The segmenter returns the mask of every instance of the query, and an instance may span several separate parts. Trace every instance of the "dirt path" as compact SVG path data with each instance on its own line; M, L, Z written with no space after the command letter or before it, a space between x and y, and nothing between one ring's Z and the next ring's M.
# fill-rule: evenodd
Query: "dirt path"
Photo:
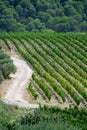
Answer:
M12 61L13 59L14 64L17 68L17 72L15 74L11 74L11 76L14 80L13 81L10 85L8 90L4 99L4 102L10 104L19 106L29 108L36 108L40 106L36 104L29 104L27 100L26 102L23 98L23 93L28 84L33 72L29 67L26 62L21 59L19 59L15 57L11 57Z

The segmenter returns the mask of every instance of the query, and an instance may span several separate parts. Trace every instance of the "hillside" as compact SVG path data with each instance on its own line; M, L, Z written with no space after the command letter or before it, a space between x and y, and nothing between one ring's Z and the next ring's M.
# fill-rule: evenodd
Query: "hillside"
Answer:
M2 48L7 48L10 53L10 49L11 50L22 56L27 62L29 65L34 71L33 76L32 74L32 79L28 87L29 91L30 92L37 103L53 105L57 105L63 107L67 107L77 105L80 107L87 107L87 62L86 58L87 54L86 55L87 47L86 42L87 38L86 34L79 34L69 33L65 34L49 33L41 33L43 34L37 33L20 33L16 34L12 33L10 34L5 34L0 36Z
M44 31L53 30L57 32L82 32L87 31L87 0L48 0L8 0L0 0L0 32L21 32L30 31L28 32L35 31L33 32Z
M0 129L7 130L39 130L37 129L44 130L65 130L87 130L87 59L86 61L87 53L87 33L51 33L53 32L45 33L30 33L4 33L0 35L0 47L3 51L0 51L1 57L3 56L9 59L10 62L16 66L17 70L15 77L11 83L9 89L11 93L7 92L7 99L11 97L12 100L17 101L15 106L5 104L0 101ZM22 96L20 93L26 91L22 88L26 88L26 84L22 84L27 80L30 80L28 87L29 88L25 90L28 92L29 98L27 97L26 99L29 103L40 104L38 109L27 109L18 107L22 102L25 108L25 103L19 100L18 93ZM32 79L28 78L30 71L28 74L28 66L33 70ZM17 57L16 61L12 58L3 52L4 51L8 53L12 57ZM7 61L3 59L2 61ZM20 69L18 73L18 68ZM23 91L18 91L21 89ZM16 63L18 66L17 68ZM13 59L13 63L12 60L10 60ZM22 77L21 75L22 72ZM1 88L1 83L0 86ZM32 104L27 104L30 105Z

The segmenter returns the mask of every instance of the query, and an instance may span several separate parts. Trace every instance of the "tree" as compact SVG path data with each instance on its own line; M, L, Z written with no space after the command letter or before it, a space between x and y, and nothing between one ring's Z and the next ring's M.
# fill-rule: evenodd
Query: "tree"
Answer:
M64 12L63 9L57 9L56 12L56 16L64 16Z
M79 31L78 22L77 20L72 17L70 17L68 23L69 21L70 26L70 30L71 32L74 31L78 32Z
M40 22L40 20L38 19L36 19L34 20L27 25L27 30L30 31L35 30L36 32L36 29L40 31L44 29L45 29L45 27L44 23Z
M20 17L21 16L23 15L23 7L22 9L21 5L17 5L16 7L16 11Z
M55 31L58 32L69 32L70 30L70 25L67 21L66 23L62 23L58 24L55 25Z
M13 61L11 60L9 55L5 54L4 52L0 50L0 84L2 82L4 78L9 78L9 75L11 72L15 73L16 71L16 69L14 65L13 66Z
M20 23L16 23L12 25L11 26L11 30L9 31L16 32L25 32L25 25L24 25Z
M37 0L37 4L36 2L37 6L36 4L36 10L39 11L46 11L49 7L49 2L48 2L45 0Z
M38 13L38 17L41 21L42 22L46 23L51 17L51 15L50 14L46 12L41 11Z
M87 31L87 21L85 21L81 23L80 26L80 31L82 32Z
M64 7L64 14L67 16L72 16L77 14L76 10L75 9L72 5L67 5L67 3Z

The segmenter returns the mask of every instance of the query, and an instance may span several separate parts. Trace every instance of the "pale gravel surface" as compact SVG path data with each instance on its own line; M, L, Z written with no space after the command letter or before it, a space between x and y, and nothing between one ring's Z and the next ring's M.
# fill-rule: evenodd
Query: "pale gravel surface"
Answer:
M11 74L11 76L14 80L13 81L10 85L8 90L3 101L8 104L15 105L20 106L18 107L33 108L37 108L40 106L37 104L31 104L27 101L25 101L23 97L23 93L25 89L28 85L29 83L29 79L30 81L33 72L32 70L27 64L24 60L16 58L17 57L12 57L10 58L14 61L13 62L17 69L17 72L15 74Z

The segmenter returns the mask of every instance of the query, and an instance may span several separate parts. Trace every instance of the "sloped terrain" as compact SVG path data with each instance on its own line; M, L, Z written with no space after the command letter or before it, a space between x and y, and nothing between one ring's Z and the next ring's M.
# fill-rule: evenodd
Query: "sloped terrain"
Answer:
M19 33L17 34L9 34L1 35L0 40L1 38L2 47L6 45L9 51L11 51L14 47L14 51L18 53L24 58L34 71L31 82L29 86L29 90L34 98L39 101L39 99L43 101L47 104L54 104L62 106L79 105L80 107L87 106L87 58L86 60L87 54L87 38L86 34L77 34L71 33L67 34L47 33L41 33L43 34L37 33Z

